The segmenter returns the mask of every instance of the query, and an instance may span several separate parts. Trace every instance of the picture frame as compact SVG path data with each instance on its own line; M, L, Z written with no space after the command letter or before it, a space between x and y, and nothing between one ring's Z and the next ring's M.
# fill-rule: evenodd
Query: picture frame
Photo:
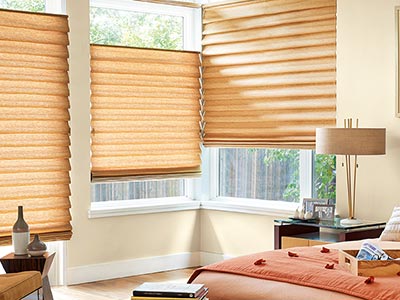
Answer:
M303 201L303 211L305 215L307 212L314 213L314 205L318 204L323 205L328 205L329 203L329 199L325 199L309 198L304 198Z
M313 215L314 217L319 219L320 220L327 220L332 221L334 220L335 212L335 205L325 204L315 204L313 207Z

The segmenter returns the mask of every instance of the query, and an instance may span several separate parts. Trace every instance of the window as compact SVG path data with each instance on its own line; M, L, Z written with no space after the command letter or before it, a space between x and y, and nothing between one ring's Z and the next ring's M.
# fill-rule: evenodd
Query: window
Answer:
M90 37L91 43L97 44L130 46L151 48L172 49L179 50L183 49L183 17L179 16L164 15L126 10L111 9L99 7L92 7L90 12L91 22L91 28ZM132 30L132 28L140 28L140 30Z
M26 219L33 232L40 233L43 240L68 240L72 234L69 209L70 183L69 119L68 60L68 18L64 15L57 15L10 10L1 10L2 25L1 34L5 38L2 42L0 49L3 58L0 64L2 70L0 82L2 87L0 108L2 117L1 126L1 150L2 172L4 185L0 200L8 200L1 204L1 212L4 216L4 225L0 231L0 240L8 242L10 239L8 226L15 221L12 212L19 204L26 208Z
M117 182L119 183L106 183L92 184L92 201L98 202L114 200L112 201L135 199L143 199L167 197L178 197L185 196L185 179L172 179L170 180L148 181Z
M0 6L1 8L17 10L36 12L45 12L46 10L46 0L27 0L23 1L17 0L0 0Z
M299 197L299 150L282 150L260 149L232 148L228 148L219 150L219 195L225 197L251 198L255 199L274 200L298 201Z
M194 20L199 11L194 8L170 6L126 0L110 1L92 0L90 11L90 41L94 44L110 45L177 50L195 50ZM98 202L143 199L187 197L190 192L189 184L190 180L186 179L163 179L161 180L142 180L121 182L93 183L91 187L92 202Z
M178 50L194 50L199 45L194 33L196 30L195 21L200 11L192 8L163 5L127 0L109 1L111 0L92 0L90 11L90 41L94 44L113 45Z
M218 160L218 166L219 182L217 196L222 197L247 198L266 200L294 202L299 202L302 197L307 197L326 198L335 200L336 194L335 177L336 179L335 167L336 161L335 156L327 155L316 155L311 150L265 149L226 148L219 149ZM311 157L311 163L301 163L302 157ZM308 181L301 180L301 177L307 177L308 175L312 179ZM311 182L311 187L301 186L303 182L306 185Z
M323 158L313 155L312 151L287 149L312 149L315 144L315 128L336 125L336 1L325 1L322 6L313 1L300 1L294 5L288 5L286 0L266 1L243 0L210 3L203 6L203 30L202 49L204 101L204 146L220 147L211 158L210 192L213 198L228 198L236 201L239 206L251 205L279 210L284 213L296 207L299 200L306 197L335 198L335 157ZM328 169L325 173L320 165L327 165ZM283 206L279 200L286 201ZM245 198L241 204L239 198ZM282 147L286 149L271 149Z
M41 12L61 14L65 14L65 0L60 0L0 0L0 8L14 10L37 12ZM60 241L54 242L46 242L48 251L55 252L57 253L54 264L49 273L49 278L51 282L57 285L64 284L64 275L66 268L64 258L65 254L64 254L66 247L64 242ZM29 199L33 199L36 205L41 205L46 213L38 213L46 218L44 224L51 226L50 219L54 219L54 215L51 211L45 208L45 203L46 199L42 193L41 197L35 199L34 197L30 196ZM51 209L59 207L61 202L60 198L50 197L51 201ZM0 249L1 256L12 251L12 246L1 246ZM8 198L6 202L10 202L9 208L8 205L2 205L7 209L14 212L16 208L15 203ZM26 72L29 68L32 72L33 68L24 66L24 77L27 81L30 75ZM28 222L31 227L32 231L34 226L40 226L38 218L35 222ZM40 178L37 175L33 176L32 170L29 172L25 172L28 176L30 180L34 177ZM56 82L60 78L57 76L47 74L47 78L53 77L52 81ZM56 212L58 225L62 218L61 214ZM24 180L21 176L18 183L19 186L23 185ZM37 112L41 111L40 107L34 105ZM37 72L34 76L41 78L42 76ZM14 75L10 72L4 72L4 74L9 74L10 77ZM50 56L50 60L55 55L54 51ZM60 184L54 185L54 182L52 185L59 190L58 185ZM31 181L30 185L30 190L32 190L33 183ZM53 48L52 46L48 51L52 52ZM34 97L29 97L29 100L33 100ZM26 217L28 217L28 209L26 212ZM15 222L14 216L11 224ZM13 99L15 104L17 103L16 99ZM46 234L42 234L42 238L46 236ZM25 107L31 106L26 103ZM53 178L55 178L55 176L49 173ZM42 54L42 58L47 57ZM21 203L27 203L25 200ZM25 208L29 207L24 204ZM36 90L40 90L37 86ZM65 174L69 174L67 170ZM6 189L10 190L10 186ZM53 217L49 217L50 213ZM36 26L39 24L36 21ZM14 131L13 136L16 136ZM5 216L8 214L1 214ZM31 80L36 82L36 77L35 80ZM21 84L24 84L21 80ZM62 206L66 207L66 206L61 204ZM57 89L60 90L59 86ZM30 55L34 53L29 53Z
M332 199L334 202L336 199L336 155L328 155L316 154L313 150L313 192L312 194L314 198L321 198Z

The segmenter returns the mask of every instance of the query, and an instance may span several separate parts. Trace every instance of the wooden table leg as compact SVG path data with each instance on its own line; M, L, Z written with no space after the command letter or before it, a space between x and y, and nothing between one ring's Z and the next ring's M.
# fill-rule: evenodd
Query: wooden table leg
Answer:
M55 253L53 253L47 257L43 270L42 275L42 286L43 296L43 300L53 300L53 296L52 294L48 276L48 273L49 271L55 256Z
M49 281L48 276L46 276L42 278L42 286L43 296L43 300L53 300L53 296L51 290L50 284Z

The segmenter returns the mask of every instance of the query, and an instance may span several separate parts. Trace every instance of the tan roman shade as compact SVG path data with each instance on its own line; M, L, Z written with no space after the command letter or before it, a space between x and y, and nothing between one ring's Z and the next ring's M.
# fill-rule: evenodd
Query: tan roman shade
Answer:
M232 146L310 148L315 148L315 128L336 125L336 0L318 0L308 1L286 0L252 0L250 1L234 1L205 5L203 13L203 83L205 106L205 129L204 142L206 146Z
M69 133L68 48L68 18L63 16L0 10L0 244L9 244L12 227L17 218L17 205L24 206L24 217L30 227L31 233L39 233L44 240L63 240L71 238L69 172L70 168Z
M194 52L174 51L109 46L91 45L91 69L92 159L91 157L93 181L103 181L107 179L121 179L121 177L140 176L181 176L200 173L200 119L199 64L199 54Z

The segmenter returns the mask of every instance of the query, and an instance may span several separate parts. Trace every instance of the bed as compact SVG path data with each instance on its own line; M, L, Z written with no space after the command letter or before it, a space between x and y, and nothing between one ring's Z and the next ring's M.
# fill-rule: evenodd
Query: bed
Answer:
M213 268L215 264L198 269L192 275L188 282L203 283L209 288L209 300L278 300L282 299L311 300L342 300L346 299L351 300L368 299L395 300L400 299L400 277L384 277L376 278L374 283L370 284L364 284L365 278L351 275L346 273L342 273L338 279L342 279L348 286L341 292L332 290L332 286L328 289L319 287L307 286L291 283L290 280L278 278L272 280L260 278L256 270L256 274L248 275L245 267L243 272L236 273L230 266L231 262L235 264L236 259L223 262L225 270L220 271L218 266ZM334 249L359 249L362 241L352 241L326 245L327 248L332 249L332 255L337 251ZM384 242L377 239L373 239L368 240L381 246L382 249L400 249L400 242ZM249 261L254 261L258 258L267 257L269 253L279 251L275 250L241 257ZM280 250L294 253L304 251L300 248ZM317 247L319 253L322 246L314 247L302 247L315 252ZM350 282L354 279L360 279L360 283ZM337 272L346 272L342 270L336 270ZM249 268L254 267L250 262ZM348 275L353 277L344 278ZM321 282L324 280L321 275ZM303 279L306 282L308 278ZM270 264L267 260L266 264Z

